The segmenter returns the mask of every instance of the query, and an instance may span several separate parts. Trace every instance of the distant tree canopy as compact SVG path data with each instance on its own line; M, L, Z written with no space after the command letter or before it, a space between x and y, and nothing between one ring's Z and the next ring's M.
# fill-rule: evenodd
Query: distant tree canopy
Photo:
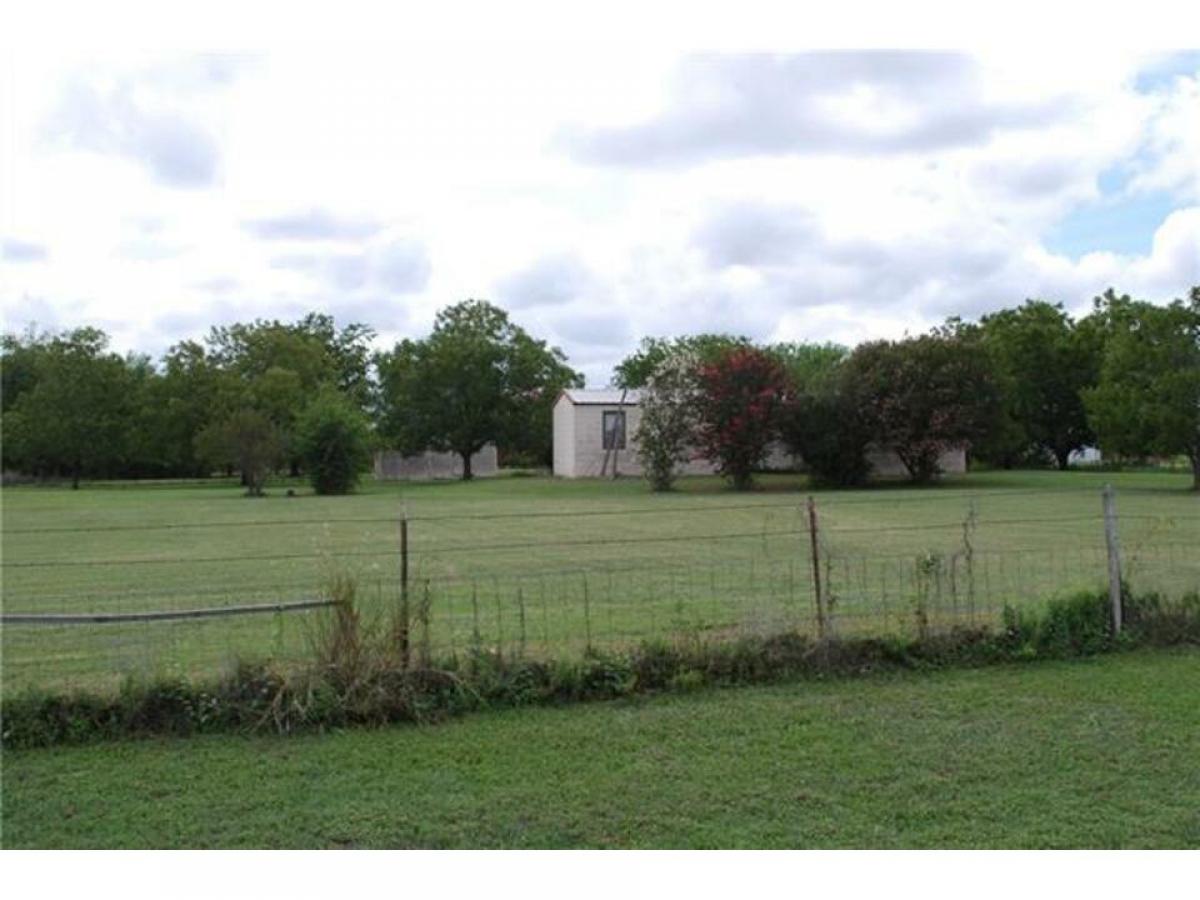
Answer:
M108 351L106 334L90 327L60 334L5 335L2 342L4 468L44 476L69 476L76 485L80 477L203 477L215 467L239 470L248 487L261 492L262 479L282 458L295 472L301 460L294 427L310 401L325 388L335 390L357 409L368 410L371 399L370 344L375 332L361 323L337 329L329 316L311 314L298 322L259 321L212 328L204 343L187 340L170 347L157 367L148 357L131 354L124 358Z
M391 351L376 355L380 386L380 428L383 436L403 452L414 453L428 448L456 453L463 459L463 479L472 478L471 457L491 441L510 454L523 454L548 461L550 453L550 420L552 405L562 389L583 384L581 376L567 366L563 352L533 338L509 320L506 312L483 301L469 300L440 311L428 339L400 341Z
M805 343L778 343L764 347L765 351L779 361L791 383L792 387L797 390L816 391L837 377L841 366L850 354L850 350L842 345L827 343L823 344Z
M670 357L683 354L688 356L700 363L711 363L716 361L728 350L738 347L748 347L753 344L748 338L724 334L707 333L671 338L646 337L642 339L638 349L621 361L614 369L614 383L617 387L631 389L641 388L647 385L655 371Z
M505 311L483 301L469 300L441 310L429 336L402 340L385 352L374 352L375 331L361 322L338 326L330 315L312 313L294 322L260 320L213 327L204 339L178 341L159 358L113 352L107 334L94 328L0 336L0 450L4 471L48 478L190 477L239 472L249 493L261 493L271 472L305 473L321 491L349 489L366 460L366 448L382 443L410 453L430 449L458 453L469 478L471 455L496 442L504 464L547 465L551 462L552 406L562 389L584 384L561 351L524 331ZM1188 457L1200 490L1200 286L1164 306L1107 291L1088 314L1075 320L1059 305L1035 299L967 323L954 318L927 334L896 341L871 341L850 349L833 344L783 343L757 346L746 337L707 333L646 339L613 370L617 385L646 391L647 467L657 488L669 487L679 463L702 452L739 487L746 487L769 439L780 439L803 458L814 480L845 485L868 480L870 447L894 449L916 482L936 477L940 453L962 445L976 459L995 465L1068 464L1073 452L1094 443L1116 458Z
M136 412L133 388L138 360L128 361L107 350L108 337L97 329L83 328L54 337L30 335L25 344L5 343L5 380L13 379L15 396L4 412L5 464L40 474L62 474L70 477L75 488L85 474L114 472L129 456L132 444L127 425ZM10 351L18 362L9 374L7 365Z
M1083 400L1102 447L1123 456L1184 455L1189 459L1193 474L1193 488L1200 491L1200 287L1192 287L1187 301L1177 300L1164 307L1109 293L1095 301L1096 328L1105 335L1103 359L1097 385L1084 391Z
M1004 384L1003 413L1016 425L1014 443L1019 454L1031 447L1052 457L1060 469L1066 469L1072 453L1095 442L1095 433L1089 423L1082 397L1084 391L1097 383L1102 347L1090 337L1088 329L1080 330L1060 305L1030 300L1022 306L982 317L980 328L982 343Z

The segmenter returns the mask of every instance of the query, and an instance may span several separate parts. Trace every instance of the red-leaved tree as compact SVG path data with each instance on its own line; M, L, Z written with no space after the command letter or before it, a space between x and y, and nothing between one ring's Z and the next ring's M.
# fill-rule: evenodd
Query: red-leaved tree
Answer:
M736 490L746 490L752 485L752 471L762 464L777 430L777 412L783 399L787 383L784 369L776 359L757 348L743 346L729 349L712 362L701 364L698 374L698 422L697 437L700 453L714 465L719 473L731 479Z

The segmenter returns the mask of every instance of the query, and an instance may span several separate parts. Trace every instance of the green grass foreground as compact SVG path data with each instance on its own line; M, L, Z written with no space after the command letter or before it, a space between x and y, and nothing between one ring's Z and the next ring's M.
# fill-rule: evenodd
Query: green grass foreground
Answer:
M403 726L296 737L199 736L36 751L6 751L3 760L3 845L12 847L1200 847L1200 650L1183 648L1107 655L1089 659L718 690L583 705L490 712L432 727Z

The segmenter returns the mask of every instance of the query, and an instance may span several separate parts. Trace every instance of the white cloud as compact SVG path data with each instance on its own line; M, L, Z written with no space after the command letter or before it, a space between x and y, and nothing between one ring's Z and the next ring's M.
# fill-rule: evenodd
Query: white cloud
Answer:
M675 75L673 96L665 110L645 121L617 128L573 128L563 136L569 151L588 162L629 166L683 165L732 156L795 154L869 155L924 152L985 142L996 129L1037 128L1068 116L1075 103L1069 95L1026 96L1019 104L987 95L979 61L962 52L821 51L795 54L702 55L685 60Z
M45 260L47 256L46 248L42 245L37 243L13 238L6 238L0 241L0 258L14 263L37 262Z
M247 221L243 226L254 236L268 240L359 240L376 234L381 228L379 223L366 219L339 218L322 209L312 209Z
M201 188L211 185L216 178L221 154L216 138L189 107L189 101L196 92L227 86L233 76L233 64L218 58L200 58L137 72L101 73L86 70L73 73L62 86L53 113L44 121L43 136L49 143L61 148L91 151L125 158L143 166L159 184L181 188Z
M1173 81L1172 88L1158 94L1156 114L1151 119L1145 144L1146 161L1140 161L1139 170L1130 183L1130 190L1165 190L1172 191L1193 202L1200 202L1200 68L1189 77L1180 76Z
M723 330L764 338L856 341L922 330L948 314L972 315L1040 295L1080 309L1108 286L1160 301L1183 294L1197 274L1200 78L1184 73L1138 90L1139 57L1114 55L828 55L686 58L629 47L617 59L610 48L476 47L469 57L414 45L401 55L358 48L287 51L248 60L223 57L63 64L27 54L6 71L12 173L0 294L9 328L34 318L60 326L106 323L118 347L158 352L174 340L202 335L212 323L324 310L375 324L385 341L427 330L437 309L468 297L493 298L533 333L561 346L594 383L606 381L614 363L643 335ZM1129 173L1126 192L1168 191L1175 200L1144 257L1095 252L1073 260L1047 251L1043 240L1064 217L1101 199L1100 177L1117 169Z

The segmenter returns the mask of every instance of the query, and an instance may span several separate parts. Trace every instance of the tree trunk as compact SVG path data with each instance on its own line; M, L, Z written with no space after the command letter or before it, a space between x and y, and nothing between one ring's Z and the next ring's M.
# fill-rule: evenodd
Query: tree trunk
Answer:
M1070 450L1055 449L1054 454L1058 468L1058 469L1063 471L1067 470L1069 466Z
M462 480L467 481L471 480L473 476L471 465L471 459L472 453L468 451L460 453L463 461L463 471Z
M1192 466L1193 480L1192 490L1200 492L1200 448L1199 448L1189 455Z

